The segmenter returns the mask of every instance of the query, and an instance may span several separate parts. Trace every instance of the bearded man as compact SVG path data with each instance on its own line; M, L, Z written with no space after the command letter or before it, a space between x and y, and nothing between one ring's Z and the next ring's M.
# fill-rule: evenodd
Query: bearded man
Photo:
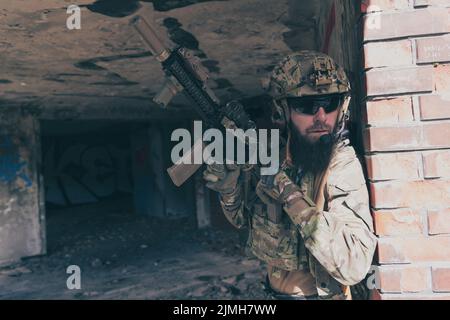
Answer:
M361 165L349 141L345 127L350 99L350 85L344 70L328 55L311 51L301 51L288 56L275 67L268 82L267 89L273 100L272 120L283 130L287 143L282 153L283 157L279 172L272 176L261 176L255 168L239 165L210 164L204 174L208 187L219 192L221 206L227 219L237 228L247 227L249 231L248 252L267 263L267 288L276 299L349 299L351 295L349 288L364 279L370 267L376 245L367 189Z

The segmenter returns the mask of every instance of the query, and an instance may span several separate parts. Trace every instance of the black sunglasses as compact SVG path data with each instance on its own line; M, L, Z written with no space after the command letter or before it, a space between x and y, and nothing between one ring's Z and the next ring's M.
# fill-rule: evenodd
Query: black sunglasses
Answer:
M294 110L295 112L307 115L312 115L316 114L320 107L323 107L326 113L330 113L336 110L341 104L343 100L343 95L338 95L334 94L332 95L316 96L312 96L293 98L287 98L287 103L291 110Z

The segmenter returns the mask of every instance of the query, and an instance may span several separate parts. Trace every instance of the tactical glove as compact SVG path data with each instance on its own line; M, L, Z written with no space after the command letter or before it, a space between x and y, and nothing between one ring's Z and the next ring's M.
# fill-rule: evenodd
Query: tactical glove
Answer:
M206 186L210 189L216 191L220 193L227 194L232 193L236 189L239 178L241 171L241 166L233 164L234 165L216 164L211 164L207 166L207 169L203 173L203 177L207 182Z
M313 213L315 206L314 202L306 196L300 188L288 176L285 171L282 170L275 175L271 176L262 176L257 186L256 191L257 194L262 201L268 205L278 203L282 205L295 224L301 225L305 220L309 219L311 213Z
M284 205L288 198L293 195L301 196L303 195L299 187L291 181L291 180L283 170L281 170L275 175L263 175L260 180L257 186L256 190L259 197L267 204L277 202Z

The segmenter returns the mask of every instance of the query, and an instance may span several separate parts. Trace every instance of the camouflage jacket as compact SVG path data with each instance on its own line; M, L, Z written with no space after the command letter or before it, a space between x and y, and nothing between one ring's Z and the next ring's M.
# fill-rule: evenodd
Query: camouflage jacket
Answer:
M251 172L246 184L242 178L234 191L229 194L220 194L221 205L227 219L237 228L249 227L249 236L247 246L248 251L271 266L285 270L307 270L314 276L319 297L327 299L342 293L342 285L353 285L363 280L370 268L376 244L376 238L373 234L373 224L370 212L368 193L361 165L347 139L336 144L327 173L314 176L306 173L298 185L306 195L314 201L316 213L306 224L298 225L295 212L288 214L285 210L280 221L271 221L267 208L253 191L259 178L257 172Z

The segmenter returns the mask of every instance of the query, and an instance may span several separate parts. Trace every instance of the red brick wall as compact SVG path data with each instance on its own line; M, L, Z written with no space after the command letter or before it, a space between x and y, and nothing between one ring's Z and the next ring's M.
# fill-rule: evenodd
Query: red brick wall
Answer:
M370 185L371 201L376 232L379 239L377 255L379 265L380 299L450 299L450 0L364 0L362 4L366 98L363 117L366 124L364 131L364 145Z

